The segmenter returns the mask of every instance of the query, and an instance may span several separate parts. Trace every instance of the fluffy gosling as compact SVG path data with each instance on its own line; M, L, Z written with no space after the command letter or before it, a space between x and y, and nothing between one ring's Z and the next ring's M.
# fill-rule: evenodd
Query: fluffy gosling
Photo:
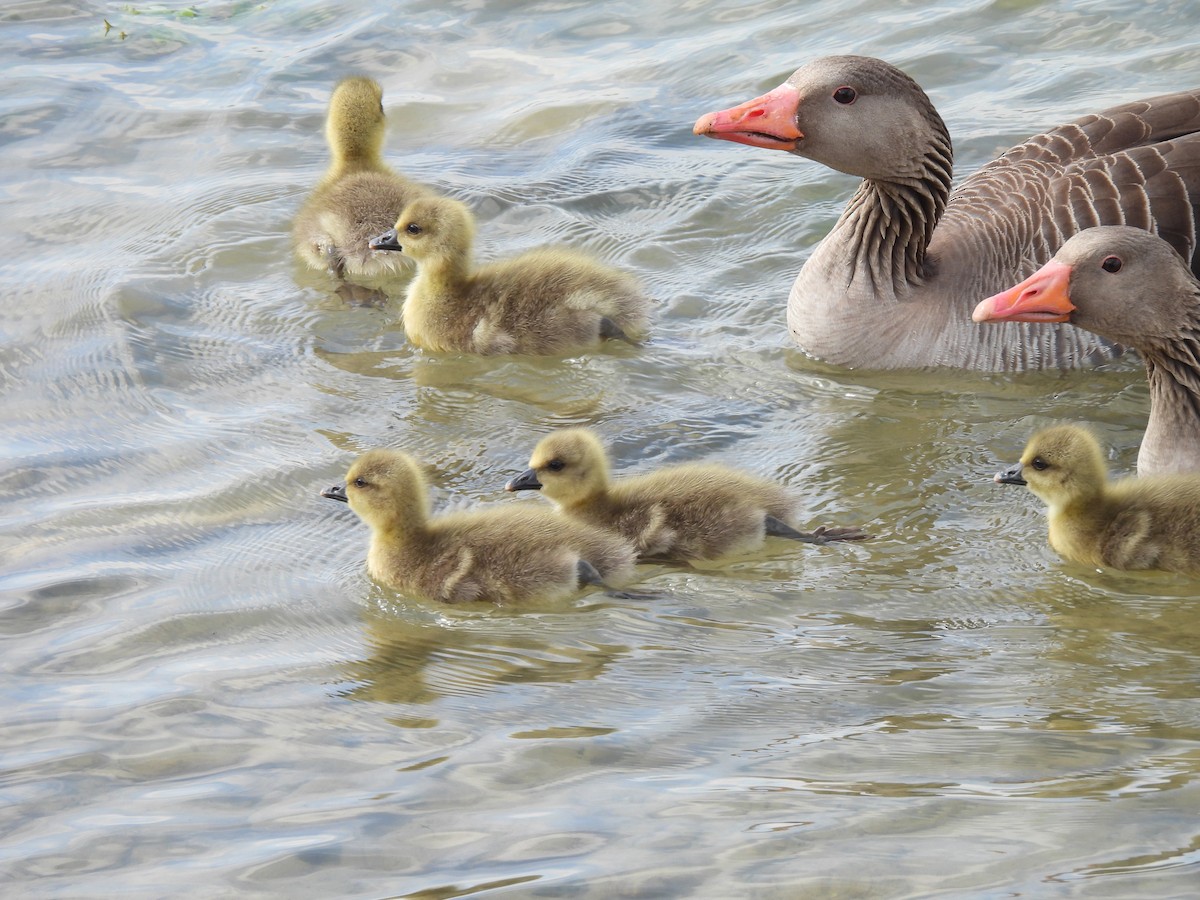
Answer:
M647 475L610 479L610 465L603 446L593 433L585 429L562 429L542 439L534 450L527 470L506 484L506 491L539 490L569 518L609 530L632 542L641 557L668 557L678 559L711 559L759 547L767 534L815 544L841 540L860 540L870 537L857 528L821 528L810 534L793 528L799 499L783 485L717 464L687 464L668 467Z
M635 552L628 542L615 535L577 523L567 523L550 511L503 508L453 512L431 517L428 488L415 461L405 453L377 448L361 455L349 468L346 483L323 491L321 496L343 501L372 529L367 559L368 570L374 579L410 595L441 602L554 600L569 596L586 584L606 585L610 579L621 581L632 576Z
M466 205L446 198L423 198L406 207L393 228L370 242L371 249L396 251L414 259L419 271L409 286L402 310L403 325L411 342L427 351L482 354L559 354L589 347L606 338L640 340L646 331L649 301L632 275L604 265L583 254L565 249L541 249L475 268L471 256L476 223Z
M383 161L382 152L385 135L385 121L380 84L366 77L350 77L339 82L331 96L325 130L332 161L321 181L302 206L294 222L293 243L298 256L312 269L327 272L344 281L369 281L403 274L408 266L395 254L374 251L368 246L373 236L392 226L403 209L417 198L432 195L430 190L397 174Z
M1025 485L1048 505L1049 541L1053 549L1066 559L1088 565L1126 570L1159 569L1200 576L1200 475L1172 474L1109 481L1105 461L1099 444L1090 432L1072 424L1043 429L1032 436L1018 463L994 476L996 483Z

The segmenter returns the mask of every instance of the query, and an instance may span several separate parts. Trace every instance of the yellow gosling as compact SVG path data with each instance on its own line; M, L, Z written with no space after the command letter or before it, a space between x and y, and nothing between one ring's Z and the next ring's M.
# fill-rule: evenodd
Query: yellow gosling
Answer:
M634 543L640 556L685 559L710 559L759 547L767 534L816 544L839 540L861 540L870 536L855 528L821 528L810 534L793 528L799 499L783 485L717 464L687 464L668 467L647 475L610 479L610 466L605 450L594 434L585 429L562 429L547 436L535 447L527 470L506 484L506 490L539 489L567 518L609 530Z
M995 475L997 483L1025 485L1048 505L1049 541L1053 549L1066 559L1088 565L1126 570L1157 569L1200 575L1200 475L1175 474L1128 478L1110 482L1101 448L1090 432L1073 424L1042 429L1029 440L1019 463Z
M553 600L571 595L586 584L608 585L609 580L622 581L632 576L636 552L628 542L615 535L582 524L566 523L551 511L510 507L454 512L431 517L428 488L415 461L405 453L377 448L365 453L352 464L345 483L322 491L324 497L344 501L372 530L366 565L374 579L412 596L443 602Z
M331 97L326 123L326 135L332 160L326 174L298 212L293 229L293 244L298 255L309 267L348 281L367 281L401 275L408 268L398 255L370 250L370 238L393 225L402 210L416 198L433 195L429 189L397 174L383 161L382 152L385 135L385 121L380 84L366 77L350 77L339 82Z
M568 249L541 249L475 268L471 256L476 223L466 205L446 198L424 198L407 207L390 230L371 242L372 249L397 251L417 262L418 272L408 289L402 312L404 329L413 344L430 351L490 354L561 354L593 346L606 337L639 341L646 332L649 301L634 276L602 264L588 256Z

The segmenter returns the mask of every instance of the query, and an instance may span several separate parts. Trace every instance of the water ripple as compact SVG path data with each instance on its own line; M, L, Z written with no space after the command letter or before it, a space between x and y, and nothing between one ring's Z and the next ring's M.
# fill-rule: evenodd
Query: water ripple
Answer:
M1198 641L1187 580L1067 567L1047 548L1041 508L989 480L1039 423L1065 417L1094 421L1117 469L1130 469L1145 421L1146 387L1135 363L1060 378L837 371L790 350L783 319L788 283L853 189L853 180L799 159L694 137L694 118L775 86L801 61L823 52L869 52L903 64L927 86L954 133L962 173L1039 127L1114 102L1190 84L1199 57L1179 3L882 5L875 3L690 0L670 6L412 0L388 10L325 2L124 8L19 0L0 9L8 34L0 126L5 155L0 371L5 399L0 636L10 684L3 728L8 821L1 866L23 896L177 895L204 878L245 896L442 893L531 883L547 894L697 896L980 893L1044 894L1049 883L1133 895L1148 871L1164 896L1193 889ZM623 474L694 459L715 459L786 482L804 496L813 524L866 524L878 537L861 545L800 547L781 541L719 565L641 567L637 598L590 591L571 603L502 609L436 607L372 584L364 569L366 529L351 511L318 496L368 446L403 447L426 461L436 507L542 501L501 491L543 434L570 424L596 428ZM291 218L327 164L322 124L331 85L352 70L382 81L390 162L476 210L481 260L564 242L638 273L657 303L651 340L561 359L480 359L413 349L397 324L397 306L352 308L289 257Z

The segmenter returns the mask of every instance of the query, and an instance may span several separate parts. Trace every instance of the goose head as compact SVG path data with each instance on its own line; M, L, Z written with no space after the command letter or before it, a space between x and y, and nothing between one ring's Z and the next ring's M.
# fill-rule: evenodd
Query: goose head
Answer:
M975 322L1027 321L1032 322L1069 322L1107 338L1134 346L1152 345L1181 336L1181 326L1196 319L1198 286L1183 258L1166 241L1143 229L1127 226L1097 226L1073 235L1048 263L1020 284L980 302L971 316Z
M506 483L506 491L541 490L542 494L555 503L565 506L574 505L604 491L608 484L609 466L607 456L600 441L587 429L563 429L548 436L538 443L531 456L528 470Z
M1031 437L1018 463L995 475L994 480L998 483L1026 485L1053 510L1099 495L1103 490L1107 480L1106 466L1102 450L1093 435L1085 429L1075 425L1061 425L1041 430Z
M419 198L403 210L394 228L372 239L368 245L374 250L389 250L402 252L419 263L427 260L446 259L464 259L470 256L474 235L474 218L465 204L448 198Z
M337 84L331 97L326 122L326 137L336 164L365 160L375 162L380 160L385 137L386 125L382 101L382 87L370 78L354 76L342 80Z
M322 496L348 503L352 510L375 531L394 531L422 525L429 516L428 489L416 462L406 454L395 450L375 449L362 454L349 468L344 485L336 485L322 492Z
M951 155L949 133L929 98L915 81L896 67L877 59L858 56L833 56L816 59L796 70L783 84L768 93L734 107L699 117L693 133L758 147L783 150L808 158L844 173L878 181L902 181L924 177L932 148L941 156L944 168L949 171Z

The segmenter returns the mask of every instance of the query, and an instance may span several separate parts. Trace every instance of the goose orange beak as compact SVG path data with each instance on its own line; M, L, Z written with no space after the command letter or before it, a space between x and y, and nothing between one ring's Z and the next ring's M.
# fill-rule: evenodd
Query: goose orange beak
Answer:
M1011 321L1034 322L1067 322L1076 308L1070 301L1069 291L1072 266L1051 260L1026 280L1011 288L981 301L972 313L972 320L979 323Z
M729 109L705 114L698 119L693 130L695 134L763 148L791 151L796 149L797 141L805 137L796 124L796 114L800 98L799 90L786 83L766 94Z

